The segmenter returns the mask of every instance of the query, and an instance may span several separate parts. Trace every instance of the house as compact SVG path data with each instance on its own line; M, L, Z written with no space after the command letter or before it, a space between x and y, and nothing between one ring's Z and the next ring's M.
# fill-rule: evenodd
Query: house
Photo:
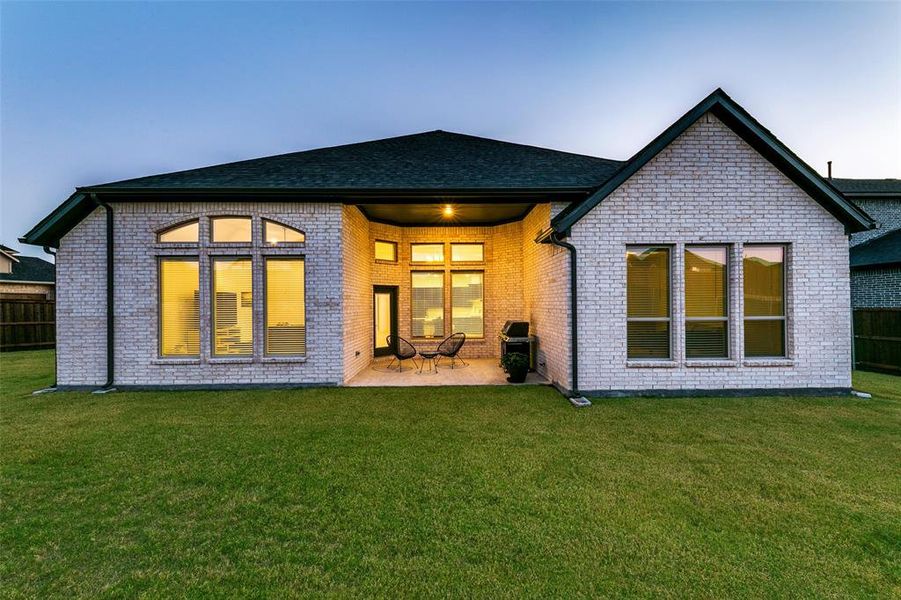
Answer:
M466 332L465 357L497 357L497 335L507 319L527 320L538 340L537 371L563 391L590 395L734 393L840 393L849 391L851 355L848 234L869 230L874 222L722 91L715 90L627 161L610 160L439 131L257 159L80 188L22 238L25 243L58 248L58 385L63 388L344 385L386 349L385 332L395 331L417 344L431 344L454 331Z
M54 264L36 257L23 256L13 248L0 244L0 299L16 299L29 300L46 299L53 300L55 293Z
M845 179L835 178L830 181L848 198L874 218L879 224L878 228L853 234L850 241L851 291L853 308L901 308L901 179Z

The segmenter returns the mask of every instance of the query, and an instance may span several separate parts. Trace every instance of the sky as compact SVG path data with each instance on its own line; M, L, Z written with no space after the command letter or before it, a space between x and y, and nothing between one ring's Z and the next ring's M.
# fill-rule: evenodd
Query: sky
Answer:
M442 129L616 159L627 159L712 90L721 87L821 174L832 159L835 177L901 178L901 3L711 3L360 3L69 3L0 1L0 241L39 256L41 249L20 246L16 240L80 186L243 159L437 129Z

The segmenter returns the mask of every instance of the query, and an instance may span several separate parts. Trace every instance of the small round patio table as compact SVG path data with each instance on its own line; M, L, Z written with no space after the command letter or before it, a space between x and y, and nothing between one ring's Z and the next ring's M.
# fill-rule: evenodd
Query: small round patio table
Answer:
M421 361L419 370L419 374L423 374L423 367L428 360L429 368L428 372L437 374L437 365L435 360L440 354L435 350L422 350L418 352L422 360Z

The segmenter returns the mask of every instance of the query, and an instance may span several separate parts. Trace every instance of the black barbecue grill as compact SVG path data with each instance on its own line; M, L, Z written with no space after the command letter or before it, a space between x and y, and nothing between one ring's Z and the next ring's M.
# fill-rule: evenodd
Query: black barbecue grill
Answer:
M537 338L533 335L529 335L529 322L508 320L505 324L499 336L500 344L500 356L502 357L509 353L515 352L524 354L529 357L529 371L535 371L536 365Z

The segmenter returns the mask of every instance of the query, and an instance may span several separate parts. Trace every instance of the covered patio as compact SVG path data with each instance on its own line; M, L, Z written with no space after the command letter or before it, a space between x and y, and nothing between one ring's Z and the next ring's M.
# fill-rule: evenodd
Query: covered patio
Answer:
M404 361L403 370L397 371L397 361L389 368L391 357L379 357L345 384L352 387L388 387L393 386L410 387L417 386L530 385L545 385L550 383L537 373L529 373L524 384L511 384L506 381L506 374L499 365L497 358L478 358L466 359L466 365L459 361L451 368L450 362L440 362L436 369L430 372L428 362L420 373L411 360Z

